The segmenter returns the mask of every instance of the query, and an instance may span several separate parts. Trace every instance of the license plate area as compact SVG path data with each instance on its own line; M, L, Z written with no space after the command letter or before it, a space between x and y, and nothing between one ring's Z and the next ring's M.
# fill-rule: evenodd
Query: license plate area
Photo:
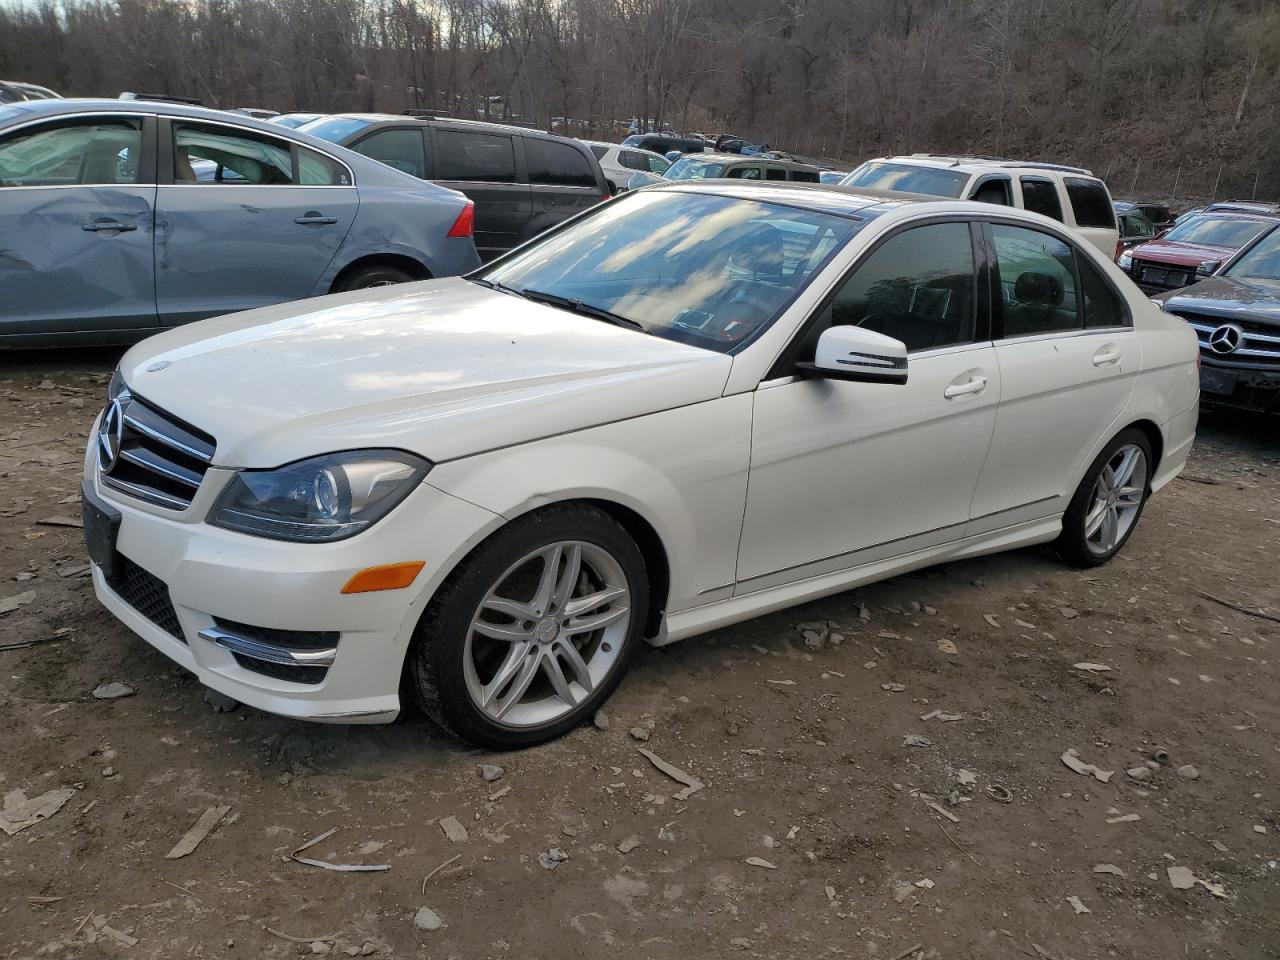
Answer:
M116 548L121 518L120 512L97 500L85 488L81 498L83 532L87 551L92 562L99 567L108 579L116 574Z
M1201 392L1224 396L1229 396L1234 393L1237 381L1236 375L1232 372L1212 369L1204 366L1201 371Z

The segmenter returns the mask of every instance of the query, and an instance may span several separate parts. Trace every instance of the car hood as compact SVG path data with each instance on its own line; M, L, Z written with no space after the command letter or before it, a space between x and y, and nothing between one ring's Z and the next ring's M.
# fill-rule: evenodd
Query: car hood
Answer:
M1229 276L1209 278L1184 289L1154 298L1163 302L1167 311L1179 313L1196 313L1225 320L1246 319L1280 327L1280 280L1240 279Z
M1188 267L1196 267L1205 262L1214 260L1223 261L1235 253L1236 248L1190 243L1178 241L1154 240L1134 247L1130 252L1131 257L1151 262Z
M712 399L722 393L733 360L728 356L625 329L454 278L336 295L210 319L158 335L131 349L120 365L130 391L216 438L215 464L230 467L271 467L320 453L370 447L400 448L440 461Z

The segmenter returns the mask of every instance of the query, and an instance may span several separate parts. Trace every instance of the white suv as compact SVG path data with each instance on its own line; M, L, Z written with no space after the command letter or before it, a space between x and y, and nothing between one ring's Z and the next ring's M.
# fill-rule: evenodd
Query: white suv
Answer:
M1105 183L1084 168L1053 164L975 157L916 154L869 160L848 175L840 184L865 189L879 189L971 200L1021 208L1045 215L1075 230L1114 261L1118 253L1119 236L1112 198Z
M617 194L627 190L630 179L638 172L659 176L663 175L672 164L665 157L652 151L622 146L618 144L596 141L583 141L598 160L605 175L613 187L613 193Z

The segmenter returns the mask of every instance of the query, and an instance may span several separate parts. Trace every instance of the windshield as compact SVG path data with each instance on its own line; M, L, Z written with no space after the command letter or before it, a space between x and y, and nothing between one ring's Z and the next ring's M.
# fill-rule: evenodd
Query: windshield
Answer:
M1261 240L1226 270L1225 274L1239 279L1280 280L1280 230L1272 229L1269 235Z
M870 161L862 165L842 181L843 185L870 189L902 191L954 198L959 197L969 178L969 174L942 168Z
M1240 249L1263 232L1265 225L1257 221L1218 217L1210 215L1201 215L1189 219L1177 225L1164 236L1164 240Z
M372 121L363 119L346 117L325 117L305 123L298 127L299 131L333 143L342 143L346 138L370 125Z
M701 160L687 157L678 160L666 170L664 176L670 180L688 180L720 177L726 164L720 162Z
M551 295L597 311L605 311L638 324L651 334L725 353L768 326L834 253L863 225L857 219L751 200L668 190L632 193L601 207L586 217L477 275L515 291Z

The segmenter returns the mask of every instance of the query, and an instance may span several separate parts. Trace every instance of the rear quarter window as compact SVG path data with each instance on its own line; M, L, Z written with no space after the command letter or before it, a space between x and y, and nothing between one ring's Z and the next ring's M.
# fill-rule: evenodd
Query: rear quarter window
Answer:
M1064 181L1077 226L1116 229L1116 222L1112 202L1105 185L1099 180L1073 177L1066 177Z

